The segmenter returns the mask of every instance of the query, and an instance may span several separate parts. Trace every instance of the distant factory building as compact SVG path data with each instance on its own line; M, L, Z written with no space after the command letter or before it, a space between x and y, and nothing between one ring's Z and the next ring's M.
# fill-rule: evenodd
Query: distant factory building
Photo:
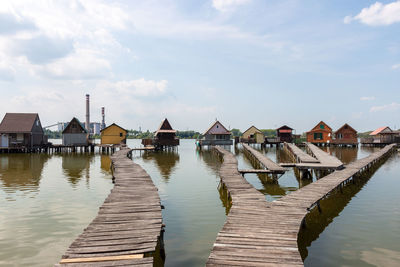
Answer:
M40 120L38 113L6 113L0 125L0 147L10 148L17 148L21 147L32 148L40 146L47 143L47 139L44 135L44 132Z
M127 130L121 127L114 123L100 131L101 135L101 144L113 144L117 145L122 144L126 144Z
M86 130L82 125L78 119L74 117L71 121L62 132L62 143L63 145L72 146L87 145L88 143L88 135Z

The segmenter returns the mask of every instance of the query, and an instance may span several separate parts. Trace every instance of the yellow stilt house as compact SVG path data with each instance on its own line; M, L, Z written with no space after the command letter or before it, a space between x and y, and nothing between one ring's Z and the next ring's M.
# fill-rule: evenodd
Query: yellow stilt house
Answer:
M126 142L127 130L121 127L114 123L107 127L102 130L101 131L101 144L113 144L117 145L122 144L126 144Z
M257 128L254 126L252 126L244 132L241 139L241 142L248 143L253 143L260 144L264 143L265 139L265 137L263 133Z

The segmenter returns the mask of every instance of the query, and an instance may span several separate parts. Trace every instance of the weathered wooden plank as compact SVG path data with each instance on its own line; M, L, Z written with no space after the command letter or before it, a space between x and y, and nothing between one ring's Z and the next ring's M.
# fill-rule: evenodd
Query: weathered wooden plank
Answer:
M130 149L122 149L111 156L113 167L114 187L101 206L97 215L65 252L60 263L55 265L65 267L102 266L153 266L153 257L142 259L143 253L154 252L162 230L162 219L160 199L157 190L148 174L139 166L126 157Z

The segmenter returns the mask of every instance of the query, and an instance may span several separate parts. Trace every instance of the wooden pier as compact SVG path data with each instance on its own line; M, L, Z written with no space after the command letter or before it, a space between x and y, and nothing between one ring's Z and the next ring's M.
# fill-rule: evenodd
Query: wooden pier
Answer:
M232 206L222 230L218 234L206 266L304 266L298 248L297 238L300 227L306 227L305 217L312 208L317 206L320 211L319 201L328 196L335 190L340 190L348 182L355 179L374 165L386 159L395 149L395 145L389 145L381 150L348 165L343 170L337 170L321 179L302 188L274 202L267 203L264 196L248 183L237 171L237 162L233 154L216 146L215 151L224 158L220 171L221 184L228 192L232 202Z
M322 150L313 144L311 143L306 143L306 147L311 154L319 160L319 161L322 165L334 168L339 169L343 167L343 163L340 160L326 152Z
M311 169L317 170L321 170L332 171L343 168L343 163L338 159L322 150L313 144L309 143L306 143L306 147L308 151L309 151L311 155L307 154L296 146L297 145L285 143L284 146L285 148L293 158L294 161L296 162L294 167L295 167L306 172ZM289 164L281 164L281 166L289 167Z
M61 267L106 266L153 266L154 256L157 246L162 246L163 229L160 199L157 190L148 174L137 164L127 157L132 151L127 148L123 148L111 156L112 161L113 177L115 185L99 210L98 215L70 246L62 257L61 261L54 266Z
M277 174L281 174L285 173L286 169L274 162L270 159L258 151L254 149L250 146L246 144L242 143L242 144L245 154L257 161L263 168L268 170L271 172L269 173Z
M286 149L293 155L295 162L302 163L320 163L320 161L310 155L306 153L294 144L290 143L284 143L284 148Z

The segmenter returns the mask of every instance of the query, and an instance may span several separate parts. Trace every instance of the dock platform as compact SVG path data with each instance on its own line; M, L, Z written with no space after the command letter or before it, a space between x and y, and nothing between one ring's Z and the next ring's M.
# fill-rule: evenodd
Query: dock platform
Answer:
M302 150L294 144L288 143L284 143L284 147L291 152L291 153L294 157L295 161L299 163L319 163L321 162L317 159L308 154Z
M304 266L298 248L297 237L301 226L306 226L305 217L312 208L319 205L319 201L328 196L333 190L338 190L351 179L355 179L374 165L386 159L395 149L395 145L389 145L381 150L348 165L343 170L337 170L313 183L299 189L276 201L267 203L264 197L256 190L242 177L237 172L237 162L233 154L218 147L214 148L218 154L222 155L223 161L220 171L220 178L232 198L232 206L222 230L219 232L206 265L210 266Z
M127 157L131 149L123 148L111 156L112 161L113 177L115 185L101 207L96 217L83 232L70 246L64 254L60 262L54 266L61 267L106 266L153 266L153 256L157 246L162 240L163 229L160 199L157 190L150 177L140 166Z
M274 162L270 159L261 153L250 146L246 144L242 143L244 150L247 154L248 155L254 159L264 168L275 174L282 174L286 172L286 169Z
M322 150L313 144L311 143L306 143L306 147L308 150L313 156L317 158L321 165L335 169L341 169L343 166L343 162L340 161L340 160L326 152Z

